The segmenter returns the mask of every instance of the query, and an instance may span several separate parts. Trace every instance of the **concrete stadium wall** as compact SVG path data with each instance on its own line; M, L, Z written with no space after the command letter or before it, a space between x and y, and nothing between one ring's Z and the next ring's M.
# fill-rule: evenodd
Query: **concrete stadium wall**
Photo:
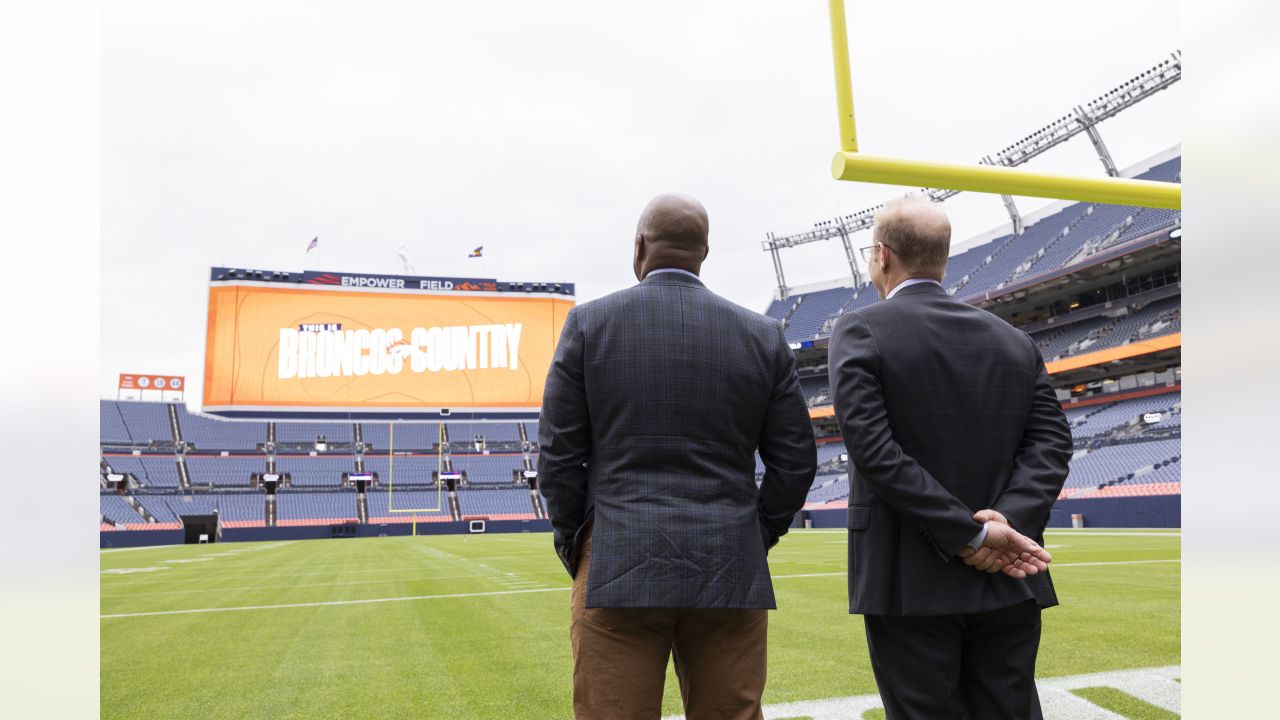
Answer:
M322 539L329 539L332 535L331 525L264 528L222 528L222 542L241 542ZM182 530L134 530L122 531L100 532L100 548L110 548L182 544L184 539ZM485 534L536 532L551 532L551 526L548 520L487 520ZM405 536L412 534L413 528L410 523L356 525L356 537ZM470 534L469 522L428 522L417 524L417 535Z
M1065 500L1058 501L1052 509L1048 527L1064 528L1071 527L1071 514L1083 514L1085 527L1133 528L1181 528L1181 495L1176 495ZM843 508L802 511L801 515L810 521L813 528L836 528L843 529L847 527L847 511Z
M118 531L100 532L100 548L118 548L181 544L183 543L184 537L182 530L138 530L136 531Z

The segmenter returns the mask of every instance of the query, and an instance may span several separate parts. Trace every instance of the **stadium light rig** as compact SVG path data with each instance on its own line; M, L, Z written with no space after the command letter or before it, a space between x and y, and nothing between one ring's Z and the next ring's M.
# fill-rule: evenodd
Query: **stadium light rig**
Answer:
M1179 210L1181 206L1181 184L1120 178L1109 175L1101 178L1074 176L1015 169L1004 164L959 165L866 155L859 152L855 124L844 0L829 0L829 7L840 139L840 149L831 161L834 179L895 185L922 186L958 191L971 191ZM1115 114L1124 103L1118 96L1103 96L1090 105L1098 106L1098 119ZM1146 76L1138 76L1125 85L1138 85ZM1052 126L1039 130L1037 135L1044 135Z

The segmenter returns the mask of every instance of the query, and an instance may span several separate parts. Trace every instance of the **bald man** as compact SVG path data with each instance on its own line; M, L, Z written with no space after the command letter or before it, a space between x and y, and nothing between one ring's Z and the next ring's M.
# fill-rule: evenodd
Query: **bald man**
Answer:
M698 277L708 250L708 214L694 198L665 194L652 200L640 216L634 243L634 272L640 284L574 308L568 316L547 378L539 428L538 477L554 532L554 546L573 580L570 632L574 659L573 702L576 718L659 719L668 658L673 659L688 720L758 720L766 666L767 609L776 608L766 556L802 507L816 471L816 447L793 356L776 321L730 303L710 291ZM754 481L756 449L766 469L760 486Z
M1027 335L995 316L951 297L941 285L949 252L950 224L940 206L917 197L888 203L876 217L873 246L863 249L872 282L883 301L843 315L835 326L829 348L829 373L835 412L850 458L848 611L863 614L872 665L888 719L1039 719L1041 710L1033 682L1042 608L1057 604L1041 536L1067 474L1072 445L1069 429L1037 348Z

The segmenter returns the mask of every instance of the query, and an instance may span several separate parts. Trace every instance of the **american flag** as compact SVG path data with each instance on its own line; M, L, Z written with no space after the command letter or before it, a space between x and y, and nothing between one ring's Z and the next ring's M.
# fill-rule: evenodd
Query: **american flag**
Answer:
M318 246L318 236L312 239L307 246L306 251L307 253L314 249Z

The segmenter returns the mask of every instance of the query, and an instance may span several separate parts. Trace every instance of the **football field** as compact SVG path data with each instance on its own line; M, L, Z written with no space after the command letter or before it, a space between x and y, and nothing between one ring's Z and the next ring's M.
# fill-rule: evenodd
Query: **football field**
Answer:
M569 578L552 551L549 533L294 541L108 550L101 553L101 709L103 718L560 718L570 717ZM1180 531L1059 530L1046 535L1061 606L1046 612L1038 670L1047 717L1177 718L1180 653ZM769 554L779 609L770 614L769 671L765 700L768 718L880 717L860 618L846 614L846 531L794 530ZM663 713L680 714L678 687L669 673Z

